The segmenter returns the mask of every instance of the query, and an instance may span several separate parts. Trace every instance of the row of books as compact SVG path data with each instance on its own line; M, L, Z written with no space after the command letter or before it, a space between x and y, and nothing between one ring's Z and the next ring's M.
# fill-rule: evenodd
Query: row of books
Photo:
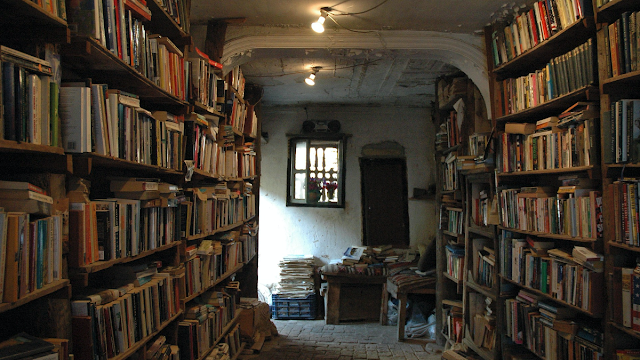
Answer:
M445 217L447 221L446 226L446 230L453 233L458 234L463 234L464 218L464 214L461 209L448 209L447 207Z
M444 122L440 125L440 129L436 136L436 146L438 150L444 150L452 147L459 144L461 142L460 135L460 130L459 125L457 121L458 116L456 110L451 110L448 117L446 117Z
M638 35L640 32L640 11L624 11L618 19L613 21L602 29L604 37L605 73L608 78L613 77L638 70L639 53L638 40Z
M224 241L205 239L198 246L192 245L187 248L186 259L184 263L185 273L185 296L188 297L206 290L212 287L216 282L220 278L240 265L244 261L243 248L243 244L238 241Z
M446 157L441 157L442 169L442 191L449 191L458 189L459 183L458 175L457 170L457 152L454 151L449 153Z
M636 331L640 331L640 266L634 267L614 267L610 273L608 279L611 286L609 294L610 304L609 302L611 320L620 325L632 329Z
M489 297L487 297L480 293L469 291L467 300L469 312L470 325L469 323L470 336L475 344L479 348L485 349L492 352L495 347L496 341L496 327L495 302Z
M52 80L53 69L51 62L37 58L5 46L0 46L0 60L2 64L2 104L4 109L2 125L0 129L2 139L46 145L59 146L60 126L58 116L58 84Z
M503 155L498 158L499 169L504 173L511 172L568 168L594 165L598 163L599 119L588 119L561 128L555 125L558 121L558 117L551 117L549 124L537 131L532 130L537 125L531 124L518 124L506 123L505 132L498 134L498 153Z
M236 90L241 97L244 97L246 81L242 70L239 66L235 66L227 75L226 79L228 83L232 88Z
M553 58L541 69L521 77L511 78L496 82L498 97L497 109L499 116L511 114L540 105L549 101L577 90L594 83L597 79L595 71L595 41L589 40L561 56Z
M521 290L515 298L510 298L505 300L506 335L512 339L514 343L521 344L541 358L546 359L559 359L563 358L574 359L579 358L594 359L603 357L602 343L598 344L591 341L593 337L586 329L578 331L580 324L574 321L575 311L562 307L557 307L548 302L542 301L539 296L526 291ZM588 331L597 332L597 330L588 329Z
M501 261L503 266L500 271L502 276L526 287L537 290L553 298L595 314L602 314L602 298L598 294L603 285L603 261L600 254L598 260L579 260L579 257L571 255L577 251L567 251L557 248L549 248L554 243L546 244L541 247L527 246L527 240L515 237L509 232L503 232L500 237L500 253L503 257Z
M226 183L217 187L206 187L186 189L184 194L188 200L187 205L188 221L187 236L211 234L216 230L233 224L237 224L255 215L255 196L251 194L240 195L237 191L232 192L226 187Z
M500 217L501 225L508 228L541 233L566 235L571 237L594 238L601 236L600 230L602 222L602 197L599 191L591 189L575 189L570 186L562 186L557 189L550 187L527 187L514 189L510 188L499 190L498 195L500 206Z
M458 280L462 281L464 273L465 248L451 245L447 244L445 249L447 264L446 270L448 275Z
M160 335L152 342L150 342L150 345L146 351L145 355L145 359L150 360L180 360L180 350L178 346L167 343L165 335Z
M168 13L186 34L190 33L190 22L188 17L189 11L188 3L183 0L160 0L159 2L167 13Z
M42 288L46 285L62 279L62 215L54 215L44 218L36 218L25 212L7 212L0 207L0 302L14 302Z
M94 84L88 79L79 83L64 83L60 91L60 113L65 151L76 153L93 152L103 155L110 155L121 159L168 168L181 169L182 155L181 147L182 143L183 125L172 115L161 110L154 114L140 107L140 100L137 95L109 88L106 84Z
M474 280L477 284L488 288L492 288L496 274L496 260L494 251L486 241L487 239L481 238L472 240L474 254L472 274Z
M221 64L213 61L204 53L196 47L195 52L189 59L192 64L191 79L191 99L200 103L206 107L214 109L217 111L222 112L226 98L226 90L227 82L221 76Z
M131 284L86 295L72 301L72 329L75 357L82 360L97 359L105 360L122 354L154 332L158 330L174 316L180 312L180 304L178 295L180 279L166 272L161 271L145 284L138 286Z
M494 212L493 205L493 199L489 197L489 189L484 188L479 190L476 186L472 189L471 218L471 222L478 226L487 226L494 223L494 221L492 213Z
M234 319L236 311L236 290L231 288L220 288L207 292L200 296L200 304L187 309L185 316L185 320L178 322L178 345L185 359L197 359L201 358L212 349L217 342L222 339L224 327Z
M640 161L640 99L622 99L611 103L611 108L603 112L602 124L603 128L603 161L608 164L615 163L634 163Z
M442 308L443 314L443 323L442 332L451 342L456 343L461 343L464 336L463 325L463 308L456 306L447 306Z
M611 196L614 215L614 221L615 237L614 241L636 247L640 246L640 220L638 219L639 199L639 178L627 178L622 181L615 181L607 187L607 196Z
M542 0L534 2L529 6L518 10L511 21L505 22L498 22L493 25L492 40L492 52L495 67L508 62L540 44L562 30L570 27L573 23L587 15L593 15L591 1L577 0Z
M51 14L63 20L67 20L66 1L62 0L36 0L35 3L41 7L46 11Z

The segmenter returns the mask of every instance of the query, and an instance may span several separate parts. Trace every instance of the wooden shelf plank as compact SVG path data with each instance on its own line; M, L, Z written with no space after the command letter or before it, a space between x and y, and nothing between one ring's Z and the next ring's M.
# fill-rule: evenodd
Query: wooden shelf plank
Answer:
M127 263L138 260L156 253L170 249L179 245L182 241L177 241L172 243L164 245L155 249L146 251L134 256L125 257L106 261L100 261L87 265L74 269L83 273L94 273L111 267L117 264Z
M467 286L475 291L480 293L487 297L492 298L490 299L496 300L497 296L496 292L492 289L480 285L476 283L472 280L467 280L466 282L466 286Z
M640 247L633 246L622 243L620 243L613 241L609 241L608 243L610 247L611 246L615 247L629 251L640 253Z
M571 25L555 34L548 39L544 41L508 62L497 66L493 71L500 80L509 77L515 77L528 74L533 69L538 69L544 66L553 58L565 54L568 50L572 49L576 46L585 42L595 34L595 25L593 17L586 17L576 21Z
M502 279L519 287L526 290L542 296L549 300L563 305L564 306L569 307L580 312L580 313L585 314L591 317L600 318L604 315L600 313L594 313L590 311L582 309L583 308L568 303L562 300L554 298L554 297L539 290L532 288L526 286L512 280L503 276L501 276Z
M45 296L53 293L69 285L69 279L63 279L52 283L45 285L40 289L34 291L17 300L16 302L10 303L0 303L0 313L19 307L32 301Z
M621 13L625 11L631 11L640 10L640 3L635 0L611 0L606 4L597 9L596 16L596 23L609 23L616 20L620 17Z
M467 228L468 228L468 231L472 233L490 238L493 238L495 235L495 227L494 225L484 226L479 226L474 224L470 224Z
M574 241L577 242L592 243L597 241L600 239L594 238L573 237L569 235L555 234L540 232L521 230L512 228L508 228L500 225L497 227L501 230L509 231L541 237L553 239Z
M632 329L625 327L614 322L609 321L608 324L612 327L631 336L637 338L635 339L640 339L640 332L632 330Z
M156 165L146 164L136 162L122 159L116 157L93 153L83 153L79 154L73 154L74 169L76 170L78 176L90 176L93 172L94 168L123 169L133 170L141 172L151 173L160 175L175 176L183 177L184 173L180 170L160 167Z
M39 27L53 27L67 30L67 22L61 18L47 11L35 2L27 0L3 0L0 8L3 14L3 22L8 25L11 24L18 24L23 27L27 25L32 25L34 24Z
M534 170L525 171L497 173L497 176L501 178L510 177L526 177L535 175L558 174L570 173L581 172L586 172L594 170L595 166L591 165L589 166L584 166L554 169Z
M541 119L545 117L558 114L566 109L578 101L594 101L598 100L598 89L593 86L586 86L564 95L550 100L535 107L526 109L497 118L497 123L516 122L521 122L530 121L533 119Z
M206 237L214 235L217 233L228 231L243 225L247 222L254 218L252 217L250 218L234 224L219 228L210 233L189 236L185 239L189 241L196 240L206 238Z
M39 154L48 154L65 155L64 149L62 147L58 147L43 145L29 143L23 142L16 142L18 141L0 139L0 151L5 152L19 152Z
M484 359L487 360L494 360L496 357L495 351L490 351L490 350L478 347L470 338L466 337L463 340L463 344L470 348ZM496 330L497 332L497 327Z
M217 116L221 118L225 118L225 115L216 110L214 107L205 106L204 104L198 101L195 101L192 103L196 112L203 114L208 114Z

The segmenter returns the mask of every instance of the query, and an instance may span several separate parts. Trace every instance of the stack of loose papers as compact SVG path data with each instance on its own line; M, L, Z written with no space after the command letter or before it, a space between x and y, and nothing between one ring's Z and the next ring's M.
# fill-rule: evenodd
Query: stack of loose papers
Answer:
M305 298L309 295L314 293L314 259L312 255L287 255L278 263L281 269L280 274L281 280L279 285L278 294L283 298Z

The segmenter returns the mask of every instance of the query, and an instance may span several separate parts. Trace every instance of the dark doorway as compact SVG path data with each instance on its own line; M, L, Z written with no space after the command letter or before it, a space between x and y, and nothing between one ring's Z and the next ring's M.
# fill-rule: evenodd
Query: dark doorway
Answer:
M402 158L360 158L362 197L364 245L369 246L376 246L389 244L395 247L408 247L410 243L409 230L408 201L407 195L406 160Z

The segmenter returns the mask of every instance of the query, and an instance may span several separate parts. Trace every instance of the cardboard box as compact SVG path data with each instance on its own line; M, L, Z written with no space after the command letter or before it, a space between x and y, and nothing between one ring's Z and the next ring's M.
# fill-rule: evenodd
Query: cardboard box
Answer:
M246 337L253 338L256 330L257 320L257 314L254 308L246 309L248 308L243 308L239 319L240 331L241 337Z

